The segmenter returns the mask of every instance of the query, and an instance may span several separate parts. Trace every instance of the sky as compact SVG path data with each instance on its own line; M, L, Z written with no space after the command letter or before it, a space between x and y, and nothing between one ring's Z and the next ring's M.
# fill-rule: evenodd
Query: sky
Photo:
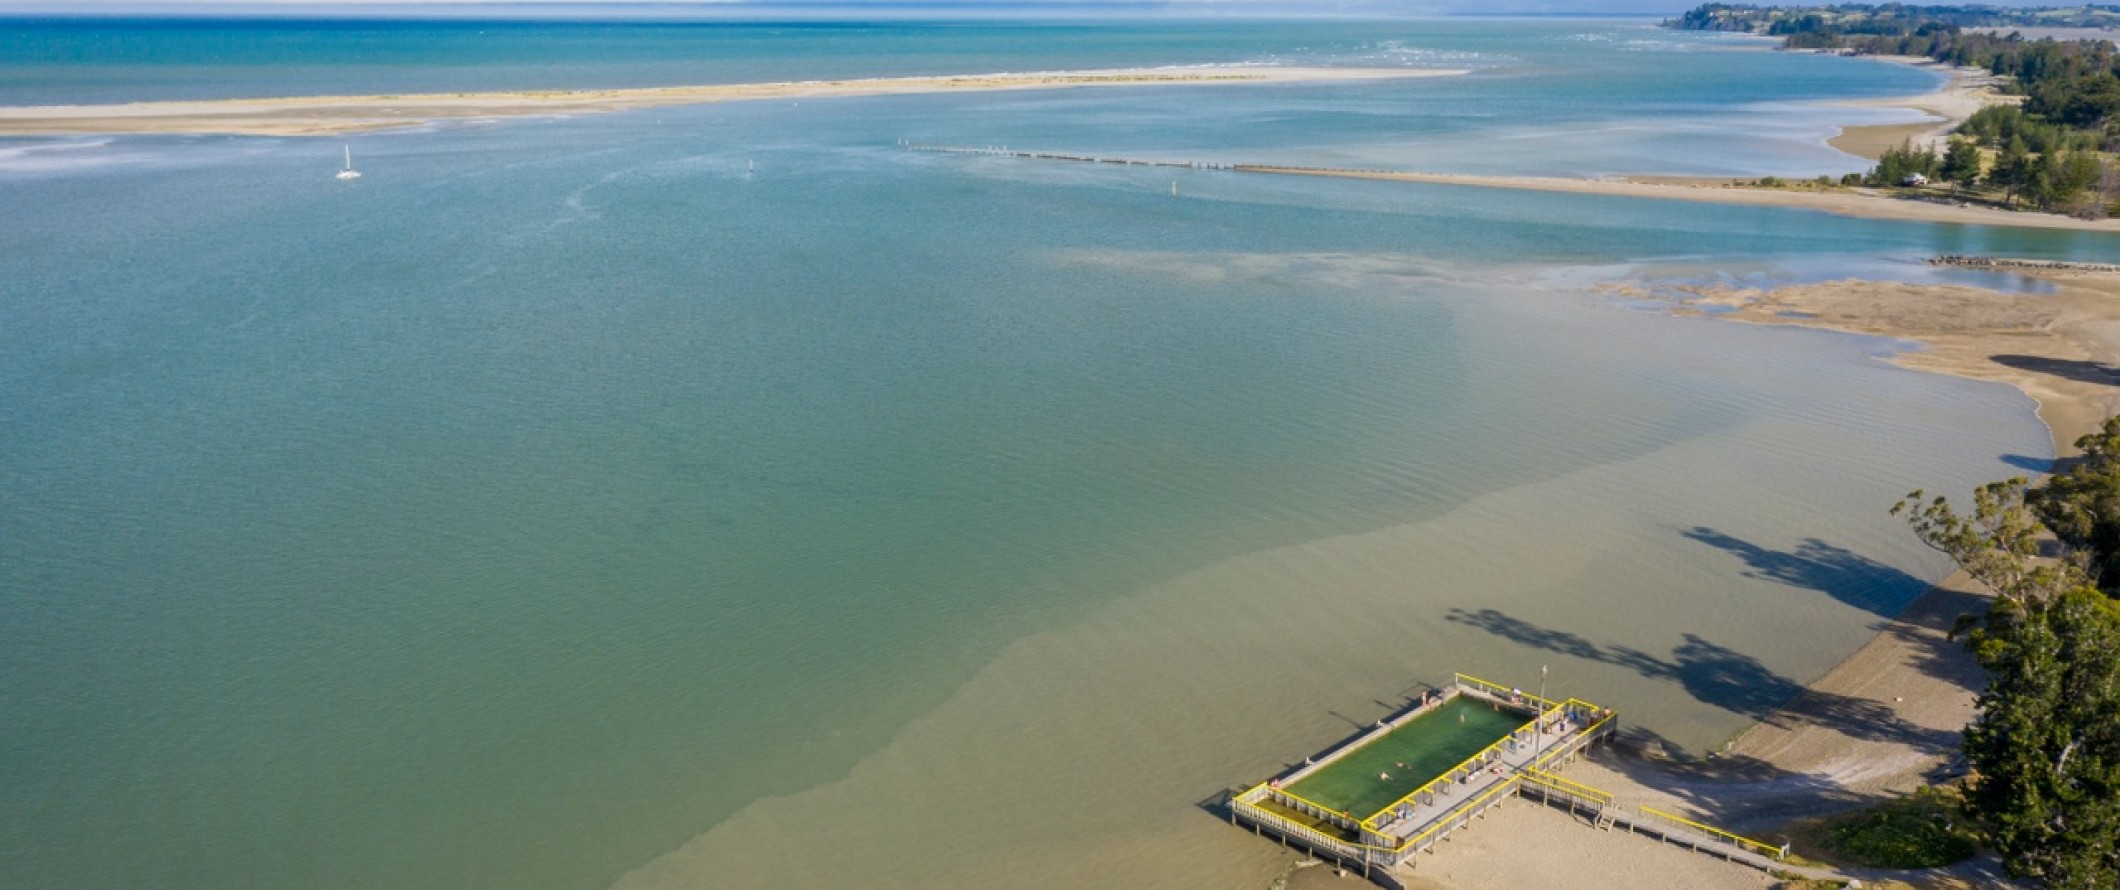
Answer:
M789 15L811 17L1147 15L1176 16L1526 14L1674 14L1701 0L691 0L679 3L632 0L569 0L525 3L520 0L243 0L239 2L201 2L197 0L0 0L0 12L116 14L201 12L220 14L258 13L456 16L460 15L526 17L618 16L632 18L711 18ZM1996 6L2061 5L2052 0L1985 0Z
M314 14L345 11L369 15L401 10L411 14L464 14L546 16L588 13L650 18L711 17L788 14L809 16L946 15L979 16L1100 15L1197 16L1248 15L1371 15L1628 13L1671 14L1695 4L1700 0L702 0L674 3L627 0L572 0L524 3L518 0L248 0L241 2L201 2L197 0L0 0L0 12L99 13L198 11L220 13L267 12Z

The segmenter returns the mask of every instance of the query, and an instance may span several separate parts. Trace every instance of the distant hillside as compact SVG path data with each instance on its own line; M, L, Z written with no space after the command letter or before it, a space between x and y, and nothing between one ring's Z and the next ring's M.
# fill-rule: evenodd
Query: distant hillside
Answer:
M1999 90L2022 97L2020 102L1991 105L1971 115L1957 130L1944 153L1910 143L1885 152L1871 172L1844 176L1841 184L1890 187L1950 182L1958 199L1979 198L2013 208L2021 199L2038 208L2094 216L2120 211L2120 48L2110 39L2028 39L2016 29L2120 29L2120 6L2091 6L2060 9L2006 9L1982 6L1855 5L1768 7L1709 4L1664 23L1670 28L1742 32L1782 37L1784 48L1835 51L1853 55L1922 56L1947 65L1982 68L2000 79Z
M1833 36L1902 36L1922 33L1923 28L2120 28L2120 5L2094 5L2059 8L2002 8L1990 6L1938 6L1846 4L1826 6L1769 6L1706 4L1664 22L1665 27L1687 30L1727 31L1789 37L1803 35Z

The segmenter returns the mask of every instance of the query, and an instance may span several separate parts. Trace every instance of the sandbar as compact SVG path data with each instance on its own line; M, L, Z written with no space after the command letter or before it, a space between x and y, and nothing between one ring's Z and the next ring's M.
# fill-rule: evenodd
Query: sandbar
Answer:
M1504 175L1481 175L1402 171L1323 169L1241 164L1235 169L1257 173L1326 176L1449 185L1818 210L1850 217L1956 224L2120 232L2120 220L2087 220L2057 214L2005 210L1953 201L1939 195L1934 201L1896 197L1871 189L1769 189L1738 184L1727 178L1678 176L1634 176L1605 179ZM1989 105L2015 101L1994 91L1994 79L1981 69L1946 67L1919 57L1875 57L1882 60L1947 71L1951 79L1942 89L1928 94L1839 102L1840 107L1912 108L1936 116L1934 120L1914 123L1848 127L1828 142L1840 150L1870 158L1907 141L1937 147L1974 112Z
M1817 210L1850 217L1991 226L2120 232L2120 220L2086 220L2055 214L2006 210L1950 202L1902 199L1863 189L1833 190L1768 189L1734 185L1722 180L1679 178L1602 179L1297 168L1261 165L1240 165L1237 170L1256 173L1319 176L1475 187Z
M1468 72L1454 69L1203 66L879 78L609 89L260 98L91 105L0 106L0 136L166 133L289 136L333 135L410 126L442 120L539 115L564 115L750 100L789 100L951 92L1119 87L1305 83L1454 76Z
M1945 66L1923 57L1899 56L1868 57L1944 72L1950 78L1944 87L1932 93L1906 97L1852 100L1833 103L1836 107L1863 108L1906 108L1932 115L1934 119L1915 123L1847 126L1827 141L1833 148L1874 161L1886 150L1908 142L1940 151L1945 145L1949 134L1984 106L2021 102L2021 97L2006 96L1996 91L1997 79L1983 68Z
M2040 419L2051 429L2057 454L2071 454L2073 440L2098 428L2105 418L2120 412L2120 287L2120 273L2062 268L2018 270L2057 288L2050 294L2008 293L1970 286L1851 280L1793 285L1770 289L1680 286L1679 312L1713 312L1717 318L1756 324L1804 326L1913 341L1925 348L1896 354L1891 360L1909 368L2010 384L2038 402Z

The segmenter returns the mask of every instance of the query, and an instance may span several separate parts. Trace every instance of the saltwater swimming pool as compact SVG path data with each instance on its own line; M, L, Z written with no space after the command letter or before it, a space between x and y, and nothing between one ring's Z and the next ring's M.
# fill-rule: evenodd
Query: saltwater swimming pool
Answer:
M1455 696L1420 717L1336 760L1292 785L1289 790L1304 799L1361 818L1369 817L1529 722L1529 717L1470 696Z

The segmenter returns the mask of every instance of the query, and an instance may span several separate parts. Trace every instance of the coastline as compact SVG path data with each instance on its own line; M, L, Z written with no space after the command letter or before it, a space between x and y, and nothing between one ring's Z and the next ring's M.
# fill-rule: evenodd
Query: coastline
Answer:
M1957 616L1982 609L1988 593L1961 570L1931 587L1897 614L1877 623L1875 636L1764 718L1741 730L1706 760L1674 760L1656 735L1640 736L1627 752L1608 749L1568 768L1569 778L1614 793L1623 807L1649 806L1698 818L1770 842L1786 841L1794 824L1960 777L1959 733L1974 717L1985 673L1951 632ZM2014 294L1963 286L1844 281L1759 290L1684 286L1674 313L1748 324L1799 326L1915 341L1928 348L1891 357L1895 364L1922 371L2011 384L2035 400L2058 455L2120 405L2120 272L2040 268L2025 275L2055 285L2055 294ZM1576 875L1585 890L1780 886L1777 878L1634 836L1592 833L1550 809L1524 806L1502 808L1479 830L1424 862L1414 888L1436 890L1528 885L1560 871ZM1870 886L2016 887L1990 853L1947 868L1915 871L1836 867L1831 870ZM1288 886L1301 890L1360 886L1323 868L1298 870ZM1629 299L1668 299L1630 285L1606 288ZM2087 378L2085 368L2105 370L2107 382ZM1996 361L2009 355L2038 361Z
M1952 224L2110 232L2120 232L2120 219L2086 220L2055 214L1893 198L1867 190L1831 191L1805 191L1743 187L1717 179L1646 177L1614 180L1569 178L1321 169L1244 165L1236 169L1257 173L1363 179L1414 183L1774 207L1821 211L1849 217Z
M2120 232L2120 220L2087 220L2041 212L2004 210L1942 200L1927 201L1898 198L1864 188L1816 191L1760 188L1737 184L1727 177L1636 175L1605 179L1295 168L1276 166L1242 166L1248 172L1385 180L1432 184L1818 210L1848 217L1989 226ZM2012 100L1994 91L1995 78L1982 69L1942 65L1922 56L1874 56L1866 58L1944 72L1949 79L1941 88L1926 94L1833 102L1832 107L1912 109L1934 116L1934 120L1903 124L1845 126L1826 143L1846 153L1874 160L1885 150L1907 142L1940 149L1950 133L1981 108Z
M1901 687L1895 672L1933 673L1948 655L1923 616L1952 617L1917 546L1880 508L1918 476L1959 490L2010 454L2045 455L2015 393L1882 368L1876 340L1715 325L1722 303L1670 319L1585 292L1621 263L1697 269L1715 255L1737 283L1880 265L1849 249L2001 250L2028 241L2102 254L2095 237L1850 222L1809 214L1369 184L1028 165L874 150L909 131L900 106L979 111L973 131L1062 134L1051 107L1227 104L1144 121L1138 143L1212 145L1263 106L1471 91L1481 79L889 99L851 104L717 106L585 119L442 117L346 126L465 146L358 194L304 172L314 139L67 138L17 165L25 306L52 304L53 333L18 324L46 391L99 409L49 412L52 504L101 508L142 471L179 486L157 504L213 506L200 521L112 512L146 555L230 539L230 524L387 530L361 554L411 539L404 584L347 573L336 542L262 553L286 572L230 570L225 601L271 619L279 600L408 594L486 614L501 590L508 622L379 619L296 655L346 680L335 696L283 682L206 698L239 718L286 724L276 702L347 701L417 757L318 725L286 756L241 745L256 733L134 721L121 699L89 728L117 727L140 760L81 761L81 745L51 744L57 778L114 772L247 777L230 832L117 800L121 817L186 829L141 835L138 875L193 837L192 863L300 870L361 884L365 860L469 884L642 865L630 886L1261 886L1281 848L1219 824L1197 801L1226 781L1265 775L1437 668L1545 684L1547 650L1583 643L1555 686L1629 690L1630 717L1727 767L1685 788L1671 812L1736 799L1763 831L1820 800L1815 777L1889 794L1965 708L1962 685ZM1470 887L1766 887L1764 874L1512 803L1440 851L1422 871ZM1846 574L1818 574L1802 589L1757 571L1801 559L1809 534L1846 554L1917 567L1872 608ZM741 143L829 156L737 184L726 158L676 132L728 117ZM263 831L318 811L388 817L345 851ZM233 632L209 640L242 680L302 636L259 623L259 657ZM1855 700L1921 728L1902 747L1837 718ZM53 560L65 588L123 590L119 562ZM1854 165L1819 146L1843 111L1798 114L1805 156ZM288 482L362 495L339 513L282 498ZM1781 57L1787 63L1926 86L1936 79L1887 68ZM510 171L523 144L603 142ZM226 736L254 765L175 759ZM344 795L314 763L381 764ZM259 425L269 461L220 448ZM1797 298L1763 286L1759 323L1801 324L1768 304ZM139 430L168 441L169 466L142 462ZM250 174L287 150L291 188ZM1131 185L1184 174L1187 201ZM250 627L203 610L170 614L196 626ZM441 696L387 693L457 673ZM1685 680L1768 690L1764 703ZM328 400L352 381L389 397ZM359 448L374 428L394 436L387 454Z
M1142 68L751 83L643 88L270 98L143 102L111 105L0 106L0 136L110 135L115 134L207 134L285 136L339 135L419 125L444 120L606 112L748 100L837 98L933 93L1136 86L1194 86L1305 83L1458 76L1469 72L1456 69L1205 66L1188 68Z
M1983 609L1989 592L1958 570L1879 625L1877 635L1768 716L1737 734L1707 762L1665 763L1653 744L1635 755L1605 755L1582 765L1580 780L1618 793L1623 801L1692 813L1771 840L1785 840L1792 824L1960 777L1959 733L1975 717L1985 672L1952 633L1957 617ZM2034 401L2058 456L2074 453L2073 442L2120 408L2120 272L2041 268L2024 274L2056 286L2054 294L2007 293L1967 286L1841 281L1759 290L1692 286L1673 311L1748 324L1796 326L1914 341L1925 349L1897 354L1890 361L1911 369L2012 385ZM1856 868L1837 869L1866 883L1912 879L1924 886L2012 886L1989 854L1947 868L1914 872Z
M1831 103L1834 108L1896 108L1918 111L1934 116L1937 120L1900 124L1858 125L1842 127L1840 133L1826 140L1830 146L1852 155L1875 161L1886 150L1908 142L1940 151L1946 146L1948 135L1983 107L2015 101L1996 92L1997 79L1983 68L1948 66L1920 56L1866 56L1872 59L1946 73L1947 83L1934 92L1912 96L1854 100Z
M994 825L1013 819L1031 822L1031 817L1042 819L1047 818L1044 806L1050 795L1051 787L1034 785L1014 773L1019 772L1062 773L1078 767L1074 757L1085 757L1077 747L1059 743L1047 738L1041 738L1042 733L1027 731L1023 727L1037 727L1042 729L1054 724L1043 724L1032 722L1042 715L1034 706L1055 703L1062 706L1054 709L1067 713L1065 705L1074 704L1064 695L1076 688L1084 689L1082 701L1098 700L1110 695L1109 685L1099 682L1085 682L1076 687L1061 688L1055 695L1057 684L1051 685L1027 682L1019 679L1012 683L996 683L987 677L987 685L973 688L974 705L989 700L975 698L981 695L989 696L994 703L983 709L976 708L963 712L962 718L938 725L924 720L920 726L908 731L916 740L944 736L968 737L992 743L996 741L1008 743L1005 750L997 750L991 761L983 762L974 757L963 757L964 750L943 750L938 742L932 759L922 757L918 751L909 754L901 752L888 753L875 762L864 761L859 772L850 771L850 777L858 781L883 782L885 786L874 794L874 800L907 802L900 809L884 810L867 806L863 803L871 798L860 796L853 797L854 805L844 805L844 799L826 796L817 805L817 809L825 811L838 810L856 814L872 814L878 811L904 815L905 821L917 822L924 818L937 818L938 803L949 802L955 799L912 793L894 793L900 790L919 792L925 790L915 782L915 778L927 778L943 774L942 766L961 769L968 760L974 767L988 771L974 773L976 777L993 780L986 784L996 789L987 799L995 805L978 820L967 816L949 820L937 819L935 824L940 828L951 829L952 837L965 837L981 842L994 835L982 833L993 830ZM1208 642L1202 649L1213 649L1231 662L1208 662L1217 666L1231 665L1230 670L1244 669L1247 665L1237 664L1236 656L1247 651L1257 653L1264 647L1251 638L1230 633L1217 633L1218 625L1202 623L1196 617L1182 623L1170 616L1192 616L1220 611L1232 619L1229 623L1242 632L1253 628L1272 631L1277 635L1288 630L1290 623L1271 620L1275 613L1266 611L1270 606L1238 600L1233 603L1219 597L1224 587L1209 582L1216 580L1211 578L1196 585L1199 591L1212 591L1218 594L1217 598L1202 596L1192 599L1181 598L1173 602L1167 610L1147 613L1149 617L1169 620L1139 620L1143 611L1121 612L1117 618L1104 621L1103 627L1166 627L1170 630L1163 638L1143 641L1142 649L1157 647L1176 648L1196 636ZM1527 828L1509 830L1531 832L1523 835L1498 831L1469 833L1460 845L1508 840L1514 843L1501 845L1493 854L1492 864L1482 867L1494 869L1487 874L1489 887L1493 885L1493 878L1512 868L1521 868L1525 862L1541 856L1557 855L1559 848L1572 848L1576 845L1599 847L1596 856L1631 859L1638 855L1644 859L1642 863L1629 862L1624 864L1637 868L1635 872L1598 870L1606 874L1621 874L1627 876L1630 886L1648 886L1639 870L1650 861L1649 854L1630 851L1625 844L1634 843L1631 839L1612 840L1609 836L1583 831L1578 826L1560 825L1549 818L1551 833L1565 836L1552 838L1552 850L1548 849L1547 839L1540 832L1542 823L1530 823ZM1109 648L1090 648L1081 644L1085 640L1094 642L1115 634L1092 634L1063 638L1045 648L1040 648L1036 640L1028 647L1014 647L1013 652L1019 653L1028 648L1033 656L1045 655L1043 658L1028 658L1012 677L1053 678L1076 676L1070 669L1082 671L1080 675L1101 681L1110 675L1088 673L1085 667L1088 662L1095 661L1111 665L1113 675L1119 674L1118 667L1123 666L1134 672L1152 676L1185 677L1184 671L1154 671L1158 665L1182 663L1175 661L1147 661L1138 663L1121 656L1131 654L1136 650L1122 649L1115 644L1105 643ZM763 828L750 829L763 832L786 825L806 829L800 832L790 832L785 846L764 847L773 853L787 852L790 871L798 877L788 879L787 886L799 886L802 866L794 864L800 862L808 844L839 846L851 837L855 841L847 847L856 850L873 836L867 832L885 834L876 827L852 821L825 823L828 827L840 829L836 831L821 831L803 821L808 813L798 810L784 822L770 822ZM1846 727L1826 726L1824 730L1832 730L1837 736L1824 731L1808 731L1798 728L1789 731L1803 733L1803 737L1817 742L1822 747L1808 753L1791 749L1786 745L1770 750L1762 749L1756 755L1758 759L1775 763L1777 767L1792 775L1844 775L1834 771L1844 769L1832 760L1821 761L1820 757L1841 757L1845 750L1842 740L1849 744L1858 744L1866 741L1847 734ZM1207 785L1201 774L1213 772L1191 763L1189 773L1184 751L1177 756L1156 759L1156 775L1143 781L1148 787L1147 797L1176 798L1170 787L1175 786L1178 790ZM1104 747L1148 746L1164 744L1165 734L1149 730L1161 728L1147 721L1097 720L1081 721L1100 730L1102 737L1094 740ZM1868 696L1865 700L1888 701L1904 692L1888 684L1874 686L1866 692L1857 686L1853 692L1842 692L1833 679L1849 669L1849 665L1864 657L1873 648L1887 641L1887 636L1879 636L1875 642L1867 644L1811 686L1811 690L1835 695ZM1130 706L1113 710L1114 714L1125 716L1127 711L1142 714L1155 711L1177 714L1189 707L1197 709L1202 701L1212 701L1204 697L1195 698L1184 695L1188 690L1181 688L1163 698L1152 695L1163 690L1152 690L1134 699L1121 699ZM1327 652L1314 660L1327 663L1316 671L1342 683L1341 677L1368 669L1377 674L1384 674L1392 665L1371 669L1359 662L1367 656L1365 648L1358 645L1340 645L1337 652ZM1105 852L1083 843L1072 846L1035 851L1030 862L997 863L993 868L995 874L1003 874L1003 866L1035 871L1053 861L1086 857ZM1171 838L1201 819L1189 811L1170 821L1177 822L1189 818L1179 829L1168 834L1154 833L1160 826L1143 822L1138 824L1138 834L1133 833L1137 823L1124 823L1129 832L1128 842L1136 842L1144 849L1172 842ZM1705 857L1665 850L1661 847L1649 847L1649 851L1668 852L1672 863L1668 866L1673 872L1682 867L1697 867L1703 869L1722 869L1721 865ZM1355 614L1366 615L1392 614L1403 619L1404 607L1396 601L1383 596L1369 602L1356 601L1358 606L1365 606ZM1737 756L1754 756L1754 745L1765 743L1770 725L1758 725L1755 730L1748 731L1730 751ZM1837 622L1851 642L1857 635L1869 637L1873 624L1886 624L1871 615L1863 615L1860 619ZM1511 825L1508 819L1537 812L1528 807L1508 807L1501 815L1501 820L1489 823L1499 828ZM1673 882L1663 863L1658 863L1650 870L1663 874L1669 886L1720 886L1704 881ZM877 869L888 874L903 875L913 870L898 863L882 863ZM1325 555L1336 558L1318 560L1323 564L1337 564L1349 562L1344 556L1349 553L1359 555L1361 551L1341 551ZM1264 575L1257 564L1250 564L1245 571L1234 571L1220 578ZM1258 851L1244 850L1240 856L1262 858L1271 853L1271 844L1253 844L1262 848ZM1842 644L1823 650L1819 661L1828 662L1848 647ZM1885 664L1889 667L1907 660L1896 655L1899 650L1880 650L1887 652ZM1466 534L1464 540L1508 540L1501 536L1492 534L1480 535ZM1659 319L1645 319L1679 327L1698 328L1702 326L1694 322L1671 322ZM1808 694L1784 708L1784 712L1801 713L1798 703L1811 700ZM1534 885L1540 876L1534 872L1529 880L1504 882L1511 886ZM704 873L706 882L715 882L714 872L691 874L692 883L699 883ZM1522 850L1516 851L1522 860L1508 854L1518 845L1539 848L1527 856ZM1336 632L1338 628L1310 626L1313 637L1324 632ZM1293 669L1276 665L1275 673L1287 672L1292 673L1305 669L1306 665L1298 665ZM1069 660L1067 656L1077 652L1085 652L1100 657ZM1799 514L1791 525L1805 525L1815 521ZM966 854L961 849L944 851L944 855L952 858ZM1258 719L1257 714L1241 713L1232 716L1245 718L1246 722ZM904 786L890 785L889 777L904 777ZM1569 874L1565 869L1545 870L1544 875ZM702 769L720 769L721 763L710 762L702 765ZM1063 830L1089 821L1085 819L1075 823L1060 823ZM1178 772L1178 781L1172 781L1162 774L1170 772ZM1048 793L1021 793L1017 788L1027 784L1031 791ZM1804 460L1816 460L1815 454L1832 453L1828 449L1815 452ZM1929 702L1924 693L1912 693L1918 701ZM1765 388L1785 389L1786 384L1770 383ZM1820 698L1819 702L1829 705L1840 699ZM1868 674L1858 671L1850 679L1859 680ZM707 856L702 859L712 866L716 861L715 857ZM1786 725L1778 719L1770 727L1782 728ZM1736 726L1727 724L1720 727L1724 731L1734 730ZM1825 664L1811 664L1812 671L1824 668ZM1716 367L1711 361L1702 361L1699 366ZM1408 644L1404 648L1409 651L1419 650L1416 645ZM1777 780L1770 776L1757 781L1770 783ZM1319 587L1345 587L1338 584L1320 584ZM1857 758L1866 755L1848 754L1842 759ZM776 800L761 809L782 805ZM1772 790L1786 792L1792 789L1778 786ZM1806 217L1814 223L1826 221L1815 217ZM543 111L525 111L521 114L550 113ZM1231 842L1250 842L1237 836ZM901 867L904 871L890 872L894 866ZM1186 93L1187 97L1205 95L1200 93ZM885 774L886 779L875 779L876 774ZM1297 632L1304 630L1304 625L1295 625ZM732 847L745 845L736 842L728 842ZM1046 654L1047 650L1062 650L1055 654ZM1722 621L1714 621L1707 626L1721 625ZM1057 835L1067 836L1068 832L1058 830ZM1386 548L1378 547L1372 549L1382 553ZM1982 451L1983 458L1994 452ZM1252 667L1263 675L1265 669ZM1785 805L1788 797L1777 799ZM1719 743L1722 737L1719 733L1714 740ZM1629 212L1641 210L1638 206L1631 208ZM1858 351L1854 362L1861 362ZM1200 736L1207 737L1212 733L1202 732ZM1393 591L1379 586L1387 594ZM1935 702L1945 702L1944 698L1936 698ZM1115 768L1109 774L1120 775ZM1219 832L1220 826L1208 826ZM740 834L736 836L740 842L745 836ZM1060 742L1075 741L1064 737ZM1734 465L1743 466L1741 462L1732 461ZM1223 839L1218 836L1212 839L1218 842ZM1363 686L1357 682L1346 685ZM1319 688L1334 688L1321 684ZM1322 876L1322 870L1312 874ZM1234 650L1223 654L1222 649ZM1232 97L1236 93L1221 94ZM400 124L387 124L381 126L396 126ZM1593 490L1599 486L1585 486ZM1021 737L1023 744L1015 744ZM1085 743L1079 747L1087 748L1089 744ZM1101 771L1090 775L1104 775ZM1466 851L1456 850L1460 856ZM1299 179L1290 184L1301 184ZM1605 313L1617 316L1623 313ZM992 733L984 736L974 733ZM1532 840L1528 845L1521 841ZM1320 575L1326 579L1334 576ZM1325 640L1335 639L1326 635ZM997 743L993 748L1002 749ZM1072 814L1062 813L1063 818ZM1876 521L1873 515L1868 521ZM1210 729L1221 728L1217 724ZM1234 718L1229 723L1238 723ZM1116 861L1125 861L1115 856ZM739 829L748 827L740 824Z
M2063 268L2015 270L2054 288L2054 294L2008 293L1966 285L1920 285L1881 281L1846 280L1760 289L1680 285L1674 311L1751 324L1807 327L1916 342L1924 349L1898 353L1889 359L1901 367L2011 385L2033 400L2060 456L2072 454L2075 439L2095 429L2120 408L2120 273ZM1656 295L1623 285L1609 289L1654 300Z
M1959 777L1958 734L1975 716L1985 673L1951 632L1958 616L1983 608L1987 591L1959 570L1878 625L1877 635L1702 762L1672 763L1652 735L1633 753L1599 755L1571 769L1572 778L1616 793L1623 804L1686 813L1770 840L1785 840L1792 824ZM2025 276L2054 286L2055 294L2010 293L1975 287L1850 280L1764 289L1682 286L1672 312L1750 324L1797 326L1913 341L1924 348L1892 355L1891 362L1909 369L2009 384L2033 400L2058 456L2073 453L2073 441L2120 408L2120 273L2074 269L2028 269ZM1778 882L1751 870L1671 853L1660 844L1590 836L1538 807L1513 807L1487 831L1436 858L1417 887L1440 890L1532 882L1559 871L1592 877L1587 890L1664 886L1766 887ZM1852 215L1969 222L1984 214L1875 196L1734 190L1725 184L1673 178L1617 184L1562 180L1531 182L1411 174L1415 181L1805 207ZM1935 145L1976 109L1997 100L1981 78L1955 68L1945 89L1922 96L1851 103L1866 107L1910 107L1943 119L1918 124L1847 128L1828 144L1866 158L1909 139ZM1870 885L1911 880L1922 886L2013 886L1990 853L1945 869L1914 872L1843 867L1836 871ZM1979 220L1991 224L2111 230L2108 226L2055 224L2056 220ZM1302 889L1340 886L1316 869L1291 884ZM1615 285L1606 289L1629 298L1669 299L1641 288Z

